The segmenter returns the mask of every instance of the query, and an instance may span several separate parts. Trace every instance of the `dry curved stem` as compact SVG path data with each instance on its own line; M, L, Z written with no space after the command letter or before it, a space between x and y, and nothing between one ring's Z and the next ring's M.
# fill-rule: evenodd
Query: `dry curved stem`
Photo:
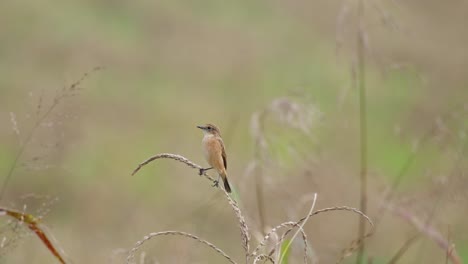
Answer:
M360 211L358 209L346 206L340 206L338 207L333 207L321 209L314 212L302 218L296 222L286 222L279 225L275 227L268 232L263 239L251 254L251 256L256 256L261 248L265 246L267 241L273 233L277 232L278 229L286 227L291 227L286 231L289 232L297 225L300 224L308 218L321 213L332 211L350 211L359 215L365 219L371 226L371 230L362 238L358 241L353 243L359 243L364 239L371 236L374 231L374 225L371 219L366 215ZM346 257L346 255L340 259L339 262ZM353 248L353 252L354 250L357 248Z
M340 207L335 207L340 209L337 210L346 210L354 212L360 214L371 226L371 230L361 237L352 241L350 245L342 251L342 253L340 257L337 261L336 263L341 263L345 258L349 256L355 251L360 248L363 243L364 240L369 237L372 236L375 230L375 227L372 221L367 215L355 208L347 207L348 206L344 206ZM324 212L329 211L334 209L332 208L327 208L320 210L320 211Z
M324 208L316 211L311 214L310 217L321 213L332 211L350 211L360 215L361 216L371 225L372 229L371 231L373 231L374 224L373 223L371 219L365 214L359 210L355 208L346 206L336 206L338 207L334 207ZM305 220L307 216L302 218L297 222L299 223ZM374 232L370 232L368 233L372 233Z
M135 175L142 167L155 160L164 158L171 159L181 162L192 168L200 170L204 168L201 166L178 154L164 153L160 153L149 158L143 162L138 165L133 171L131 175ZM215 180L205 172L204 171L202 175L212 182L215 182Z
M247 224L238 205L224 189L220 188L223 191L239 222L240 230L241 231L242 245L245 251L247 262L249 257L249 247L250 237ZM201 171L203 167L180 155L168 153L162 153L153 156L138 165L136 169L135 168L131 175L135 175L142 167L155 160L164 158L171 159L181 162L192 168L197 169ZM216 181L204 171L203 171L202 175L206 177L211 183Z
M249 249L250 236L249 232L248 227L239 207L238 206L237 202L234 201L227 192L223 189L222 189L228 201L235 213L237 218L238 218L242 241L242 245L244 249L246 254L246 259L248 263L249 255Z
M147 241L155 237L159 236L170 235L174 235L186 237L190 238L203 244L206 245L214 250L219 254L223 256L226 260L233 264L237 264L234 260L223 251L219 248L213 244L192 234L184 232L178 231L162 231L164 232L151 233L143 238L142 240L138 241L135 245L130 251L128 256L127 257L126 263L129 264L134 263L134 256L137 250Z

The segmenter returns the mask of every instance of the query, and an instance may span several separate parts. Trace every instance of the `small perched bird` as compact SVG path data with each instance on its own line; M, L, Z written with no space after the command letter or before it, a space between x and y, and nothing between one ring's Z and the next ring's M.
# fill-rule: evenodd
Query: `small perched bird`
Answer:
M211 167L209 168L199 170L201 175L206 171L211 169L215 169L218 174L218 180L214 182L216 187L219 182L219 178L222 178L224 185L224 189L229 193L231 193L231 189L227 177L226 168L227 170L227 158L223 141L221 137L219 128L212 124L206 124L205 126L196 126L203 131L204 135L202 142L203 149L205 158Z

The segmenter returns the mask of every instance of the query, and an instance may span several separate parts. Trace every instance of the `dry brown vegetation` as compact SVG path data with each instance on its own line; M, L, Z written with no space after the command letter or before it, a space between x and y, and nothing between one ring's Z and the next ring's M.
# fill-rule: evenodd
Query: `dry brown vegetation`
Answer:
M251 263L251 258L256 263L262 261L270 261L273 263L282 263L286 253L292 242L300 231L304 248L304 264L309 260L308 252L309 248L307 237L303 229L310 217L325 212L345 210L353 212L364 218L371 226L371 231L352 243L351 247L345 249L336 263L340 263L345 257L350 255L356 249L357 249L364 239L371 236L373 232L373 223L367 216L357 209L345 206L326 208L318 210L314 210L317 198L317 194L315 194L308 214L304 217L297 221L289 221L280 224L268 231L262 239L257 238L259 242L255 249L250 250L250 246L251 242L249 229L247 224L238 205L225 190L222 190L229 204L233 209L238 220L241 233L242 246L244 250L245 258L246 263ZM131 249L126 263L134 263L135 252L147 241L157 236L170 235L176 235L193 239L210 247L225 258L232 263L237 263L222 250L210 242L200 238L195 235L179 231L164 231L156 233L152 233L144 237L143 240L138 241L135 247ZM154 156L143 162L133 171L132 175L139 171L141 167L155 160L163 158L167 158L176 160L196 169L200 170L203 168L180 155L165 153ZM287 236L294 228L298 229L290 239L288 243ZM212 182L215 180L204 172L203 175ZM286 249L282 249L282 244L286 242ZM282 233L278 233L281 228L285 229ZM256 232L261 234L261 230ZM272 245L267 246L267 243Z

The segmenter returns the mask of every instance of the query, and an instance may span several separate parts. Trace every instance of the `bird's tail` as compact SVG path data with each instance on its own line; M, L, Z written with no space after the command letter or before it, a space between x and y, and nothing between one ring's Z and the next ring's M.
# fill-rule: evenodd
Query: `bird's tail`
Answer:
M224 185L224 190L225 188L226 192L231 193L231 189L227 178L227 176L225 173L220 175L222 177Z

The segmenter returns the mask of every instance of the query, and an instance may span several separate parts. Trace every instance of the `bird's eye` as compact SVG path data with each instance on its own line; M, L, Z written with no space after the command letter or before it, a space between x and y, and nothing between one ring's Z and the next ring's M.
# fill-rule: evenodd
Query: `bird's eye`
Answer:
M208 125L207 129L210 130L213 128L209 126Z

